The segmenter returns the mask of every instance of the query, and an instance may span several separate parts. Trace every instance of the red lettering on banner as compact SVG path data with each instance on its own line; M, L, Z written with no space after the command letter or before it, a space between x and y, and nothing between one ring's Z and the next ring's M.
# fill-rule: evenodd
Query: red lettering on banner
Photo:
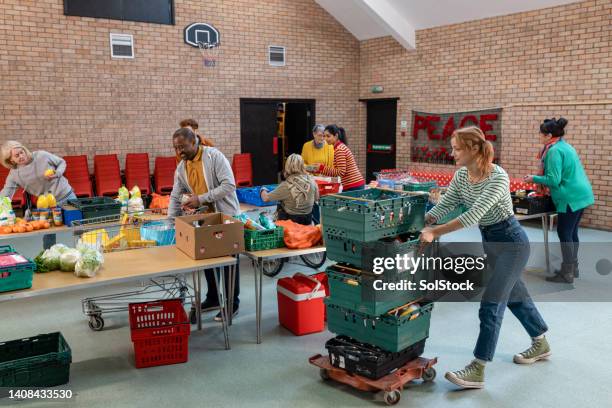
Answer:
M498 119L498 115L496 114L484 114L480 116L480 121L479 126L485 135L485 139L491 141L496 141L497 139L496 135L488 134L486 133L489 131L493 130L493 127L486 121L497 121Z
M460 125L461 128L465 127L467 122L469 121L473 122L473 125L478 126L479 124L479 122L476 116L472 115L467 115L461 120Z
M443 131L442 136L443 139L447 139L451 137L456 128L454 118L452 115L448 120L444 127Z
M415 114L413 128L413 138L416 139L418 138L418 132L427 128L427 122L426 117Z
M442 137L438 134L435 134L436 128L437 128L437 124L433 124L436 123L440 121L440 116L427 116L427 130L428 136L430 140L438 140Z

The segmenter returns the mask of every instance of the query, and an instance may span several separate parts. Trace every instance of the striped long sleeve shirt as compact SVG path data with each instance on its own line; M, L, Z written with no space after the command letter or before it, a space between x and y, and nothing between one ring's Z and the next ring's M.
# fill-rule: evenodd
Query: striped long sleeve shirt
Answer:
M477 224L484 226L492 225L505 220L514 214L509 187L509 177L503 168L495 165L489 177L477 183L471 183L468 179L467 167L463 167L456 171L447 191L439 202L428 214L437 220L442 218L461 204L469 209L457 218L461 223L465 227Z
M334 148L334 163L333 168L325 166L321 166L319 173L325 176L340 177L344 190L361 186L365 184L365 181L360 172L353 155L349 148L343 142L337 142Z

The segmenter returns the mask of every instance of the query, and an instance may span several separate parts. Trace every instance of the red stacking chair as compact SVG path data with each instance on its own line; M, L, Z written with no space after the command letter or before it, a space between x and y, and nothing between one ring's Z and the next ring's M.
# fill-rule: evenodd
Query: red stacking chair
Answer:
M126 186L130 191L136 184L143 195L151 195L151 187L149 169L149 157L147 153L130 153L126 155L125 168Z
M74 191L77 197L81 198L94 196L92 184L88 166L88 160L86 155L80 155L76 156L67 156L63 157L66 162L66 170L64 174Z
M249 187L253 186L253 177L251 155L250 153L243 153L239 154L236 154L233 156L232 167L237 187Z
M172 156L168 157L155 157L154 180L156 193L161 194L168 194L172 191L174 180L174 174L177 166L176 157Z
M94 174L95 178L96 194L100 196L116 196L118 193L118 189L122 186L119 162L116 154L109 154L107 155L98 155L94 156Z
M25 208L26 204L26 194L23 188L19 187L15 192L12 199L12 204L13 208ZM9 173L9 169L5 168L4 166L0 165L0 184L3 188L6 182Z

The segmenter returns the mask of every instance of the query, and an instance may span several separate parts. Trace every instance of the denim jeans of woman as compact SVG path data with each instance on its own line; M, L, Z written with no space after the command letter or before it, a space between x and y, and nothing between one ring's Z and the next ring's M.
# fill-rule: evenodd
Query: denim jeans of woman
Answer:
M480 228L483 240L483 244L491 274L482 298L479 311L480 325L480 331L474 351L474 356L480 360L491 361L494 355L506 306L520 322L531 337L536 337L546 332L548 328L528 293L527 289L521 278L521 274L528 261L530 250L528 238L516 218L512 217L504 221L490 226Z

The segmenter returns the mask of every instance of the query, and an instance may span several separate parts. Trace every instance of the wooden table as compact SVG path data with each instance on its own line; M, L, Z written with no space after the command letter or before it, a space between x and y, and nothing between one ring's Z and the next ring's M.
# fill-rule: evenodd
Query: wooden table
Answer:
M256 310L257 345L262 342L261 329L262 301L263 269L263 262L267 260L282 259L297 256L325 252L326 248L323 246L314 247L305 249L296 249L282 248L257 251L250 251L244 252L244 255L251 259L253 261L255 269L255 288ZM230 307L230 317L232 311Z
M201 271L208 269L216 269L215 277L220 305L226 305L224 289L224 275L222 267L235 265L236 259L230 256L201 260L194 260L190 258L174 246L157 247L128 250L104 254L105 262L94 278L80 278L71 273L57 271L41 274L34 274L32 288L16 291L0 293L0 302L17 299L91 288L100 286L145 279L171 274L181 274L192 273L193 276L196 306L201 303ZM230 348L229 341L227 311L227 307L222 307L223 326L226 349ZM202 329L200 308L196 307L197 324L198 330Z

